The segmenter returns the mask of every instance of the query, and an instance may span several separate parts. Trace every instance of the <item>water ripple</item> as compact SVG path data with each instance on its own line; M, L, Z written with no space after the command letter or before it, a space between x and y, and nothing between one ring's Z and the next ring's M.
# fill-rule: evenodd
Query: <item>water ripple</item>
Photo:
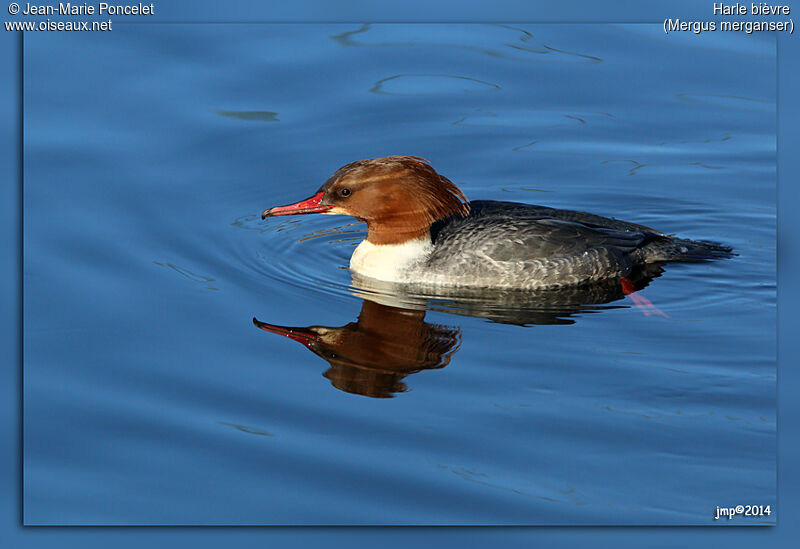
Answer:
M602 58L584 53L580 53L550 46L541 42L534 42L534 34L526 30L508 25L497 24L489 26L490 32L486 32L486 27L481 25L483 32L471 33L467 39L462 31L457 35L452 35L450 31L458 31L461 27L450 26L446 27L431 25L415 25L414 30L428 30L422 37L409 39L409 28L404 26L363 24L357 29L329 37L343 47L399 48L452 48L496 58L527 61L534 60L543 60L542 56L556 54L560 61L567 59L591 63L603 63ZM376 33L376 29L381 29L380 39L368 40ZM476 36L482 37L486 44L475 45ZM434 28L442 32L430 32Z
M531 109L490 109L477 108L473 114L465 115L451 124L457 126L496 127L550 128L562 126L586 125L591 120L613 118L612 114L604 112L586 113L566 113L554 111Z
M240 120L249 121L272 122L279 122L278 115L280 113L269 111L246 111L224 110L217 109L210 111L220 116Z
M447 93L470 93L486 91L496 91L501 89L499 85L469 77L443 74L399 74L377 81L369 91L373 93L387 95L417 95Z
M209 290L218 290L219 288L211 284L216 281L215 279L204 275L197 274L185 268L172 263L153 261L156 265L168 268L172 270L188 280L201 284L205 284L205 288Z
M707 104L726 108L735 108L753 110L763 110L774 111L776 107L775 101L739 96L720 94L705 94L677 93L674 98L684 102Z
M258 248L251 255L241 258L246 268L260 276L265 276L284 287L293 287L303 291L335 296L352 300L349 272L347 267L352 249L364 238L365 232L360 223L350 222L343 223L340 219L332 220L323 216L315 218L301 217L281 219L277 224L272 220L263 223L257 215L245 215L235 219L231 225L240 229L266 234L275 233L274 238L263 238L258 240Z

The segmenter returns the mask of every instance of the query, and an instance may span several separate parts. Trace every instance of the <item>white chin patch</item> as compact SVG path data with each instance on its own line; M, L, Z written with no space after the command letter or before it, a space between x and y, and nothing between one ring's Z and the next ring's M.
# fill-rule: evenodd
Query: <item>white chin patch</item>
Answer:
M322 213L329 215L350 215L343 209L339 207L334 207L330 209Z

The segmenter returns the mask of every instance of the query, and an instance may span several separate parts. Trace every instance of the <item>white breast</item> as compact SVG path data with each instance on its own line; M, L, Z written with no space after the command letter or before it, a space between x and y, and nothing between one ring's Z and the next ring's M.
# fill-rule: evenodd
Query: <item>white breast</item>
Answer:
M380 280L395 282L406 282L406 274L413 265L425 260L431 252L433 248L430 238L426 237L398 244L375 245L365 239L355 250L350 261L350 269L360 275Z

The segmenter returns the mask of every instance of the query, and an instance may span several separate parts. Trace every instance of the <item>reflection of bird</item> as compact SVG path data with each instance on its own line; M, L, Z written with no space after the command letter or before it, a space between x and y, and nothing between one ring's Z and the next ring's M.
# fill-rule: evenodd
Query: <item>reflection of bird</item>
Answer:
M405 376L422 370L446 367L460 342L460 329L424 322L425 311L396 308L365 300L358 321L339 327L310 326L305 328L272 325L253 319L254 324L265 331L285 336L301 343L330 363L330 369L324 374L336 388L346 392L373 397L385 398L406 390L405 386L401 381Z
M266 209L261 217L314 213L343 214L352 216L367 223L369 235L356 249L350 261L350 269L359 276L385 281L439 288L455 287L464 288L539 289L564 287L627 277L643 265L673 261L698 261L731 256L730 248L718 244L675 238L641 225L582 212L517 203L490 201L467 201L461 190L422 159L408 156L392 156L355 162L338 169L312 198L294 204ZM623 281L623 287L633 288Z
M556 290L534 291L486 291L429 299L416 294L403 293L403 285L370 285L356 290L356 294L366 297L357 321L338 327L315 326L303 327L289 327L265 323L254 318L253 323L263 330L297 341L328 362L330 367L324 374L336 388L346 392L373 397L391 397L394 393L406 391L403 377L424 370L446 367L460 344L461 328L428 323L424 319L427 310L485 318L497 322L522 325L551 324L573 324L575 315L616 307L604 305L623 298L626 292L618 280ZM635 290L640 290L662 271L653 265L649 270L636 271L632 276ZM390 294L392 289L399 289L400 293Z

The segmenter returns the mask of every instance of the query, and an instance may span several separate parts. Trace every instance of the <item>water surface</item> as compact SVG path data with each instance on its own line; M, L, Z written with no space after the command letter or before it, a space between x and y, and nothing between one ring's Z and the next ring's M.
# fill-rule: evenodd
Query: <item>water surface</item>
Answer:
M775 505L775 42L769 37L717 33L664 35L657 25L143 25L125 24L106 34L33 33L25 37L24 356L24 517L26 524L712 524L716 506ZM689 237L725 242L739 254L731 260L654 269L636 280L642 294L667 315L647 314L615 288L537 297L522 304L514 296L420 297L355 286L346 265L365 227L349 218L328 215L259 220L262 209L308 197L338 167L353 160L392 154L422 155L474 199L510 200L592 211ZM308 337L337 333L339 346L311 346ZM729 523L774 523L774 515Z

